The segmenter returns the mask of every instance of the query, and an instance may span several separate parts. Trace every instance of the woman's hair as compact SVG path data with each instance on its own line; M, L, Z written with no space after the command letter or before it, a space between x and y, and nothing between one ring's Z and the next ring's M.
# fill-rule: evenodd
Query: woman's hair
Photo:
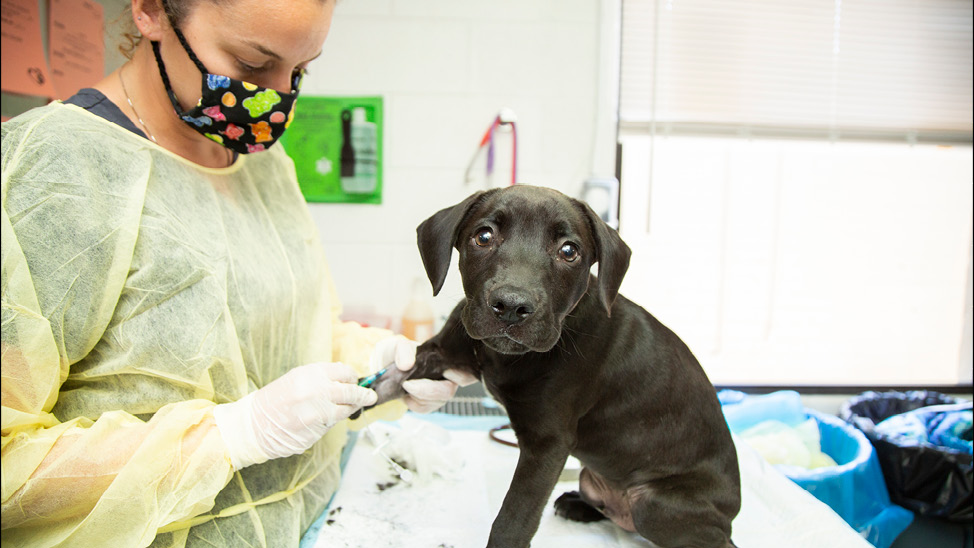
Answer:
M138 32L132 20L131 3L124 8L119 16L113 20L111 24L122 28L120 42L118 46L119 52L128 59L132 59L135 50L142 37Z
M142 35L137 30L132 20L131 4L128 4L114 23L123 27L119 50L126 58L131 59L136 48L142 39ZM159 0L171 25L178 26L199 0ZM208 0L217 3L221 3L227 0Z
M137 46L142 41L142 36L135 27L132 17L131 3L123 9L121 14L112 24L122 26L121 39L118 49L127 59L131 59ZM182 21L196 4L203 0L159 0L171 25L178 27ZM218 4L226 4L233 0L205 0ZM331 0L320 0L323 4Z

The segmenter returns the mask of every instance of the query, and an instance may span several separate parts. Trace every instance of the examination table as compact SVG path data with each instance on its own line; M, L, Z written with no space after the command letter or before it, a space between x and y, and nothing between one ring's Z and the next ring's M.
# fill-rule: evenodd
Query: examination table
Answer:
M423 416L410 413L397 423L378 423L353 436L346 451L342 484L329 506L303 539L300 548L380 548L384 547L475 548L484 546L493 520L506 493L517 461L518 450L492 440L488 435L490 428L506 423L505 417L460 416L437 413ZM836 513L769 465L745 443L736 438L742 482L742 510L733 524L735 544L748 548L822 548L871 548L870 544L845 523ZM578 524L554 515L552 501L565 491L577 489L577 471L568 467L554 490L531 547L536 548L651 547L649 542L606 521Z

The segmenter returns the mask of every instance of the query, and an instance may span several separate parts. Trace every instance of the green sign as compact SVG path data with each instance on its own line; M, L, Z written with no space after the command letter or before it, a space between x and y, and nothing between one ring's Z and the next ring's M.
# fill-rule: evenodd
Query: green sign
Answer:
M383 120L383 97L329 97L301 96L297 101L293 121L281 139L286 151L294 161L301 190L308 202L357 203L380 204L382 194Z

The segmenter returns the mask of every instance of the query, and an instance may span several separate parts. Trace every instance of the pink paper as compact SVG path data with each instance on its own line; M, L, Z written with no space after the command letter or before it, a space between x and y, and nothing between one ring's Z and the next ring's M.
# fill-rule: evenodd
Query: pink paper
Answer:
M91 0L49 0L49 36L50 68L57 99L66 99L82 88L91 87L104 78L105 54L103 34L103 7L98 3Z
M41 36L41 24L37 0L2 0L2 39L0 39L0 60L0 85L3 91L20 94L54 97L55 93L45 56Z

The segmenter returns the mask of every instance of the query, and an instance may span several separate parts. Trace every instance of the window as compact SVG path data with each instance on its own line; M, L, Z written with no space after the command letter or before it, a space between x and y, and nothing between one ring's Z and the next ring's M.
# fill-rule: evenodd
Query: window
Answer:
M659 133L726 133L748 135L889 138L925 141L971 143L972 122L972 3L955 0L836 0L827 3L820 0L625 0L623 4L620 124L629 129L655 124Z
M623 0L619 118L622 197L619 229L636 254L622 289L685 339L715 383L737 385L946 385L971 384L972 106L972 10L970 2L800 1Z

